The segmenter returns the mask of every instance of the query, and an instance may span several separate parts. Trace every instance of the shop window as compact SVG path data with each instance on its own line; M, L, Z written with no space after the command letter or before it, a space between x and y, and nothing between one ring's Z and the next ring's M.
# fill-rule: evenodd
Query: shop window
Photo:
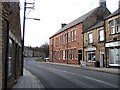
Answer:
M116 33L120 33L120 18L117 18L116 21Z
M95 60L95 52L94 52L90 51L92 52L87 52L88 54L88 60L96 61Z
M11 76L12 74L12 70L13 66L12 68L13 63L12 65L13 57L13 41L10 37L9 39L9 43L8 47L9 45L8 50L8 76Z
M115 33L114 24L114 20L111 20L110 23L110 34L114 34Z
M120 48L110 48L109 50L109 54L110 64L120 64Z

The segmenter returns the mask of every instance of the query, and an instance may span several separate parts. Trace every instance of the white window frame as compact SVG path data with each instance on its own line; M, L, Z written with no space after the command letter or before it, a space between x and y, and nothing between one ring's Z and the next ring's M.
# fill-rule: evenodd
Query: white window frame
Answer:
M115 34L114 22L114 20L112 20L109 22L110 28L110 34ZM113 25L110 24L113 22Z
M74 30L73 33L73 41L76 41L76 30Z
M116 33L120 33L120 17L115 20L116 22ZM119 20L119 23L117 23L117 20Z
M104 30L102 29L103 30L99 30L99 41L104 41ZM101 35L101 33L102 33L102 34Z
M92 33L89 33L88 36L88 42L89 44L93 43L93 37ZM90 37L91 34L92 37Z

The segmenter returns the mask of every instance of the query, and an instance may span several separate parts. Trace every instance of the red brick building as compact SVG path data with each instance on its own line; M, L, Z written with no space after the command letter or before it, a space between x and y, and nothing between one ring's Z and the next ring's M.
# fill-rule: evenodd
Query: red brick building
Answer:
M68 24L63 24L64 27L63 27L57 32L52 36L49 39L50 46L49 49L50 47L49 54L50 60L54 62L69 63L76 64L80 64L80 60L84 60L83 45L84 44L83 41L83 36L82 32L86 30L104 18L110 14L110 13L106 6L106 2L103 2L101 1L99 6L91 11L82 16L77 19L73 21Z

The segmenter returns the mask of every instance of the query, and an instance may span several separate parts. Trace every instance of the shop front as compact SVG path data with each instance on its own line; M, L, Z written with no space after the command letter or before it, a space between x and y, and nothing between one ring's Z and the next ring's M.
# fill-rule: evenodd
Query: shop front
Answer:
M89 66L96 66L94 65L96 61L95 55L96 47L91 47L93 48L87 48L85 49L86 53L86 65Z
M107 48L108 56L108 58L107 58L109 62L109 66L113 67L111 66L116 67L114 66L120 67L120 41L115 42L107 43L106 43L105 47Z

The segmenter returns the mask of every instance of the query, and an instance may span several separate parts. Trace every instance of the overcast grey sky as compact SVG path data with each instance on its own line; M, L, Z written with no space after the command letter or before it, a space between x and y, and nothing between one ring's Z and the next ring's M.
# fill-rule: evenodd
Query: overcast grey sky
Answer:
M56 33L60 28L61 30L61 23L67 23L67 24L83 15L93 9L99 6L99 0L35 0L35 10L32 10L27 16L27 17L34 18L40 18L40 21L30 20L26 19L25 37L25 46L39 46L44 43L47 42L49 43L49 37ZM118 9L118 4L119 0L106 0L106 2L108 9L112 12L113 12ZM20 0L21 2L21 25L23 21L23 11L24 3L23 5L24 0ZM27 0L27 2L33 1L31 0ZM27 10L27 14L28 12L30 10Z

